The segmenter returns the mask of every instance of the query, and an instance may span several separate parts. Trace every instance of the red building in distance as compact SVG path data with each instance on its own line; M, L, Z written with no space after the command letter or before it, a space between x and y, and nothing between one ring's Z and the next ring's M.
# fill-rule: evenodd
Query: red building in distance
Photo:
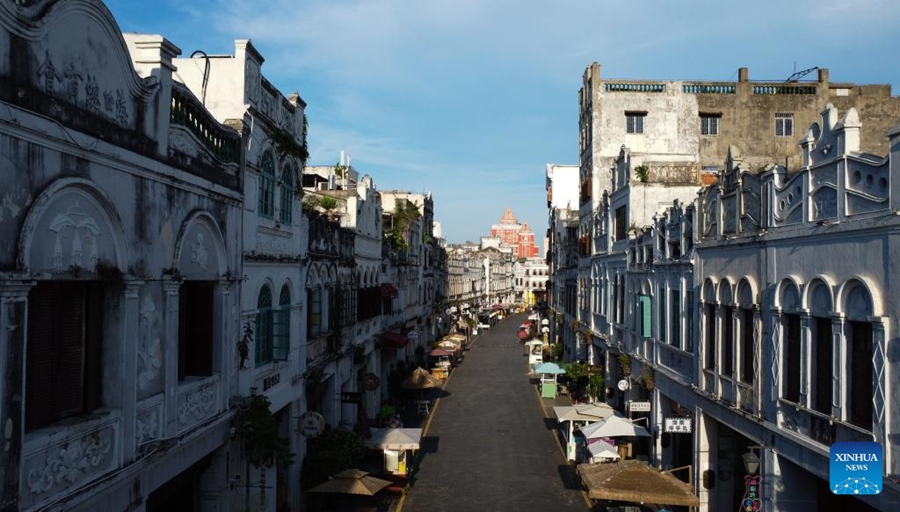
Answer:
M528 226L527 222L520 224L508 206L498 225L494 224L491 229L491 236L500 238L502 246L511 247L514 255L518 258L530 258L538 256L538 249L535 243L533 230Z

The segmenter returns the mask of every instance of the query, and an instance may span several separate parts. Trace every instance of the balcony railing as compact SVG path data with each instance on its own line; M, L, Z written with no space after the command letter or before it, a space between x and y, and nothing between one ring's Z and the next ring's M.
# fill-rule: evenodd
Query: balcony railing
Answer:
M604 92L637 92L658 93L665 92L666 86L665 84L657 83L630 83L608 82L604 84Z
M774 95L812 95L816 94L816 86L779 85L771 85L753 85L753 94Z
M172 89L170 123L187 128L215 158L226 163L237 163L240 157L240 135L235 131L223 126L217 121L212 116L195 96L181 84L174 83Z

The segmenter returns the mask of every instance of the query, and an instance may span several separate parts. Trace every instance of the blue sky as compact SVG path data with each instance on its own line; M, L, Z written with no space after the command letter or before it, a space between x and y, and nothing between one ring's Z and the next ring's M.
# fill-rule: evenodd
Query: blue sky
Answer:
M449 242L478 241L510 206L519 219L532 225L541 245L547 217L543 170L547 162L575 164L578 159L577 94L585 67L595 60L602 65L602 77L620 78L735 80L738 67L749 67L751 80L784 80L796 69L828 67L832 81L892 84L894 95L900 94L900 3L895 0L759 0L752 2L633 0L451 0L217 0L140 2L119 0L106 2L123 31L162 34L181 48L185 57L200 48L210 54L234 53L233 39L250 38L266 59L262 72L284 92L299 91L308 105L310 164L334 164L342 149L353 155L353 167L374 177L377 188L433 192L437 217Z

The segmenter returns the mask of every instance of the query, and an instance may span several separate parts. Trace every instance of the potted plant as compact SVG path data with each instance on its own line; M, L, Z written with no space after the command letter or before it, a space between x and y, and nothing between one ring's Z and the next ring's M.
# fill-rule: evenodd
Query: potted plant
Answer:
M618 360L620 368L624 377L627 377L631 375L631 364L630 357L626 354L621 354L618 356Z
M641 377L645 387L649 390L653 390L655 385L654 374L653 370L649 367L645 367L642 373L642 377Z
M641 183L647 183L649 180L649 170L648 166L644 165L640 165L636 167L635 166L634 171L635 175Z

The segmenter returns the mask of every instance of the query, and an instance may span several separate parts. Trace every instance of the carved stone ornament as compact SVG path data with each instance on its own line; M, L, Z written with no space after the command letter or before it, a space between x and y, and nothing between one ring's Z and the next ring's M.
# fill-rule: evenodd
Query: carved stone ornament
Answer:
M54 235L54 241L52 267L56 273L62 273L70 266L86 268L90 272L95 272L99 259L97 238L102 233L95 219L85 214L77 201L63 213L57 214L48 228ZM71 239L69 257L65 258L64 239ZM87 251L87 258L84 257Z
M41 468L32 468L27 475L27 488L33 494L40 494L48 492L55 487L69 487L78 483L95 470L107 466L107 458L111 451L112 443L108 436L103 436L99 431L87 436L72 441L60 447L56 453L48 454L46 464Z
M137 416L136 422L136 438L137 444L142 444L153 440L158 437L159 429L159 409L155 407Z
M204 244L204 238L202 233L197 233L196 238L192 245L192 251L191 262L195 264L202 269L206 270L208 266L208 251Z
M158 317L155 304L151 295L143 293L140 304L140 342L138 353L141 365L138 375L138 385L141 390L145 390L157 377L162 367L162 350L161 341L154 328Z
M185 395L178 405L178 421L179 429L184 429L210 417L216 410L216 405L217 385L214 383L206 383Z

